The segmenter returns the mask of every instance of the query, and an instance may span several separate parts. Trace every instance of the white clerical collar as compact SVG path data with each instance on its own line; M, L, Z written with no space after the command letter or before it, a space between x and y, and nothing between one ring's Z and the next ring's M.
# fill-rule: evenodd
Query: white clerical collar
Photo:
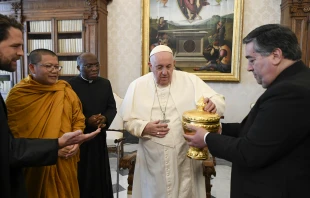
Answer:
M85 79L82 75L80 75L82 79L88 82L88 83L92 83L93 81L94 80L89 80Z

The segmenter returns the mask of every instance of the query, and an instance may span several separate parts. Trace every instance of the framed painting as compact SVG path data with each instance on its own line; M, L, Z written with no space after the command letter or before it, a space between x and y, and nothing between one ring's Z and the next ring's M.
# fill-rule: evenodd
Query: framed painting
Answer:
M149 72L148 62L149 60L149 53L156 45L168 45L173 51L174 58L176 61L176 69L195 74L205 81L239 81L240 77L240 65L242 41L243 5L243 0L142 0L142 75Z

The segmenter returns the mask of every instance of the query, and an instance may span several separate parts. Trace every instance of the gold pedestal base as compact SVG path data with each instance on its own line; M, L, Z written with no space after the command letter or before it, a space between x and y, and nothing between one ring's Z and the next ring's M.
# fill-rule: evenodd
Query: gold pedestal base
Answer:
M208 159L209 156L208 151L207 149L202 149L194 147L190 147L187 153L187 156L193 159L200 160L204 160Z

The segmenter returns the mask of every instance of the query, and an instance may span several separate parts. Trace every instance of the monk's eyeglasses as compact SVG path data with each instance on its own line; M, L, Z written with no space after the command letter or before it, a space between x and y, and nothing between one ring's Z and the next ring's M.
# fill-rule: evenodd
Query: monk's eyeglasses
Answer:
M62 66L54 65L43 64L41 65L37 65L40 66L45 67L47 71L51 72L52 71L55 69L56 71L60 71L63 67Z
M95 63L93 64L89 64L83 65L83 67L89 69L93 68L97 69L101 66L100 65L99 63Z

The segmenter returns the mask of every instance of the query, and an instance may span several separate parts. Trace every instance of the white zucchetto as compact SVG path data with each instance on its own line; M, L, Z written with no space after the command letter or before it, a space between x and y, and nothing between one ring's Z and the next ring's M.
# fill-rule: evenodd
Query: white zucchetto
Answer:
M165 45L159 45L155 47L154 47L150 53L150 57L155 54L159 52L171 52L169 53L173 54L172 49Z

